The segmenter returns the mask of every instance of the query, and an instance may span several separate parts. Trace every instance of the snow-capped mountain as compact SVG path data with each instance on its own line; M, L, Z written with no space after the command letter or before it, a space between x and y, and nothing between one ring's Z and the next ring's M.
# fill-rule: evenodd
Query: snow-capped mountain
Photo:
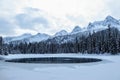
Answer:
M57 36L63 36L68 34L68 32L64 30L62 30L58 32L54 35Z
M50 38L50 35L39 33L37 34L32 36L28 38L23 39L29 42L39 42L43 40L48 40L46 39Z
M8 42L20 40L33 36L31 34L27 33L24 34L19 36L13 37L5 37L4 40L5 43L10 43Z
M73 41L77 38L79 38L83 35L88 36L88 34L93 32L93 31L97 32L98 31L104 30L108 28L108 25L110 25L110 27L115 27L119 29L120 31L120 20L118 20L110 16L108 16L104 19L106 20L100 21L96 21L92 23L88 23L90 24L85 28L80 28L79 26L75 26L75 28L71 31L73 32L68 33L67 31L63 30L62 29L59 33L58 31L54 36L51 36L47 34L43 34L39 33L35 35L27 34L25 34L21 36L16 37L12 37L4 38L4 42L8 43L11 42L17 42L15 43L22 42L36 42L45 41L52 42L56 42L60 44L61 43L70 42L68 41Z
M82 29L78 26L74 26L76 27L72 30L71 34L74 34L80 32Z
M119 20L116 19L110 16L107 16L103 23L105 24L103 25L109 25L109 24L113 26L114 25L120 25Z
M92 23L89 23L88 28L87 26L87 30L92 31L97 31L95 32L103 30L108 28L108 25L110 25L110 27L115 27L119 29L120 29L120 21L110 16L108 16L104 19L106 20L100 21L96 21Z
M39 42L43 40L45 40L49 38L50 38L50 36L46 34L39 33L35 35L28 34L24 34L20 36L14 37L8 37L4 38L4 42L7 43L11 42L14 43L27 42Z
M88 28L84 28L82 29L78 26L75 27L72 31L72 32L67 35L55 37L46 41L51 42L55 42L61 44L59 43L73 42L74 42L76 38L79 38L83 36L84 34L86 37L90 34L88 33L93 33L93 31L97 32L98 31L104 30L108 28L108 25L110 25L110 27L115 27L119 29L120 31L120 24L119 20L116 19L110 16L108 16L104 19L106 20L100 21L96 21L92 23L88 23L90 24L86 27Z

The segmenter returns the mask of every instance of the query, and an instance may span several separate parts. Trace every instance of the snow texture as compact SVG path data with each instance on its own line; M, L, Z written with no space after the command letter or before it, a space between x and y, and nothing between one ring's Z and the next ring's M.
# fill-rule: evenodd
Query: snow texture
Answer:
M76 54L46 54L42 55L38 54L37 55L33 54L28 54L22 55L24 54L20 54L18 55L13 55L5 56L1 56L2 58L7 59L19 58L28 57L26 58L33 57L79 57L96 58L103 59L103 61L101 62L92 63L74 64L37 64L31 63L33 64L21 63L12 63L1 61L0 62L0 80L120 80L120 55L113 56L111 55L92 55L84 54L86 55Z
M78 26L74 26L76 27L72 30L71 34L74 34L80 32L82 29Z
M55 36L63 36L68 34L68 32L64 30L60 30L62 31L56 33Z

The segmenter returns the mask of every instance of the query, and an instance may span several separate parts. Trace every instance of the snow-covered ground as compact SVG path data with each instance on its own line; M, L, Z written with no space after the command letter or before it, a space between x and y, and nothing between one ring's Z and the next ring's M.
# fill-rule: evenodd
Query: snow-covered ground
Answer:
M74 64L45 64L23 63L14 63L4 62L2 59L0 62L0 80L120 80L120 55L114 55L116 56L108 55L92 55L70 54L46 54L42 55L38 54L38 55L29 54L25 55L20 55L21 54L17 55L13 55L5 56L0 56L5 59L21 58L26 57L24 58L35 57L69 57L79 57L96 58L103 59L103 61L101 62L90 63Z

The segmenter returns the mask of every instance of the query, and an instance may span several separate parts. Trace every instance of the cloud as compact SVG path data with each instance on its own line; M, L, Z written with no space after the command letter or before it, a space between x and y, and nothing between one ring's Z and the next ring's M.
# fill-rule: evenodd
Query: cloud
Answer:
M14 35L15 34L15 30L16 26L13 25L15 24L12 24L9 20L1 18L0 19L0 34L3 35Z
M37 8L27 7L25 9L24 7L24 12L29 13L37 12L41 11L41 10Z
M79 25L80 27L84 27L86 26L80 26L82 25L87 25L84 23L87 23L86 19L82 16L78 16L66 15L66 18L70 20L72 23L73 21L75 25Z
M19 15L15 15L17 16L15 17L17 25L24 29L34 29L34 26L37 25L41 24L42 25L45 27L48 27L49 23L48 22L45 18L41 16L37 17L32 17L28 14L17 14Z
M11 0L13 1L9 0L0 0L0 8L1 12L0 13L0 17L4 17L2 16L7 17L12 17L16 15L17 14L22 12L22 7L23 9L26 5L27 8L27 4L29 0L23 0L25 1L19 0Z
M111 15L117 18L119 17L120 11L119 12L120 4L119 6L120 1L118 0L51 0L53 1L49 0L11 0L1 0L0 3L0 7L1 13L0 11L0 16L7 24L1 24L4 26L11 26L13 33L20 34L25 32L36 33L38 32L43 33L53 34L54 33L61 30L62 29L69 31L75 27L73 26L79 25L82 27L86 27L89 22L97 21L99 20L103 20L107 15ZM1 34L7 35L9 34L13 35L7 29L6 31L2 29ZM16 28L13 28L14 27Z
M120 7L120 0L106 0L106 4L108 7L111 13L111 15L119 19L120 17L120 9L119 11Z
M23 9L24 12L20 14L17 14L15 17L15 22L19 27L21 30L18 31L21 31L23 29L27 29L25 30L32 32L30 31L35 32L44 33L45 32L49 33L50 28L54 26L53 25L52 23L54 22L51 22L52 20L51 21L52 17L48 15L48 14L41 10L37 8L36 8L27 7ZM46 30L47 29L49 30Z

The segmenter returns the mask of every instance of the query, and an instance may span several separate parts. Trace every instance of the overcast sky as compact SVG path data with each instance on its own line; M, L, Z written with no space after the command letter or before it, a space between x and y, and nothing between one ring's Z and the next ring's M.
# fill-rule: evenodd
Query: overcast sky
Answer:
M63 29L67 30L69 33L74 27L74 26L78 25L83 28L87 26L89 22L92 22L102 20L107 16L110 15L116 18L116 19L120 19L120 0L0 0L0 35L5 36L11 36L20 35L24 33L28 33L35 34L39 32L40 33L54 34L54 33Z

